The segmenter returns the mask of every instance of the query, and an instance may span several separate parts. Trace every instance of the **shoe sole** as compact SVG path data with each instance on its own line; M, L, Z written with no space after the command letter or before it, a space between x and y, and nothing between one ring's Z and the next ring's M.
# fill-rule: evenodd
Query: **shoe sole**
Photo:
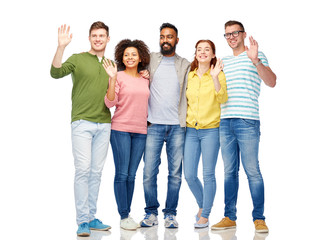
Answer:
M178 228L179 227L172 224L171 225L167 227L165 226L167 228L172 228L170 229L174 228Z
M106 231L112 228L110 227L106 227L108 228L100 229L94 228L90 228L90 230L102 231Z
M206 225L198 226L194 225L194 228L199 229L204 228L206 228L210 225Z
M211 227L211 230L223 230L232 229L236 229L236 226L231 226L233 227Z
M255 230L256 233L269 233L269 230Z
M142 227L152 227L158 225L158 223L153 223L151 226L146 224L142 222L140 225Z
M77 236L82 237L86 237L90 236L90 233L79 233L81 234L77 234Z

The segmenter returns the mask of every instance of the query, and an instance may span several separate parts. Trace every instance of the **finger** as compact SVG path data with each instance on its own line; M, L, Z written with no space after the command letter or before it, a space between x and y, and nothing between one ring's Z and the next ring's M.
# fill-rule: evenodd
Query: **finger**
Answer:
M249 40L251 45L255 44L254 43L253 37L251 36L250 35Z
M108 66L107 59L104 58L103 61L103 67L106 69Z
M68 26L67 31L67 35L69 35L70 30L70 26Z

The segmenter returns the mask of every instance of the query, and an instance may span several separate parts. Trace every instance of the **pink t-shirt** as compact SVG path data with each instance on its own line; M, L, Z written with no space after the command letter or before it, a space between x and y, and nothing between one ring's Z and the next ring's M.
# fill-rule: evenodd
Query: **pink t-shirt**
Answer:
M105 105L109 108L115 106L116 108L114 114L112 118L112 130L145 134L147 134L147 122L148 110L149 88L149 80L142 77L138 78L130 76L123 71L117 72L117 78L115 86L115 99L111 101L107 99L105 94Z

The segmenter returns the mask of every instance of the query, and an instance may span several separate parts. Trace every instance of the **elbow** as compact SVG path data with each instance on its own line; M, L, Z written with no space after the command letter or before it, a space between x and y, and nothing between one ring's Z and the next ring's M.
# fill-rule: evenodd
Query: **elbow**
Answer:
M115 99L112 101L107 98L107 96L105 96L104 101L107 108L111 108L115 106L116 102Z
M275 74L274 77L268 86L272 88L274 88L276 85L276 81L277 79Z

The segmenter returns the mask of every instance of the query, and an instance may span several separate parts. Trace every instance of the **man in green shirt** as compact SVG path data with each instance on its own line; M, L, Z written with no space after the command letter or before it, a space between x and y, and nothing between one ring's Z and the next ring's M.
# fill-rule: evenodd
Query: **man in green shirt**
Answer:
M70 27L63 24L58 30L58 45L56 53L53 60L50 73L53 78L61 78L71 73L73 83L72 96L72 121L71 125L72 139L72 147L74 159L75 171L74 189L77 220L78 227L77 236L90 236L90 229L99 230L107 230L111 228L95 218L96 210L96 206L103 167L105 162L110 137L111 121L111 115L109 109L105 106L104 99L108 86L108 76L102 65L106 46L110 39L109 34L109 28L102 22L94 22L91 27L89 33L89 39L91 46L90 51L78 54L74 54L62 64L62 59L65 48L72 41L72 34L69 33Z

